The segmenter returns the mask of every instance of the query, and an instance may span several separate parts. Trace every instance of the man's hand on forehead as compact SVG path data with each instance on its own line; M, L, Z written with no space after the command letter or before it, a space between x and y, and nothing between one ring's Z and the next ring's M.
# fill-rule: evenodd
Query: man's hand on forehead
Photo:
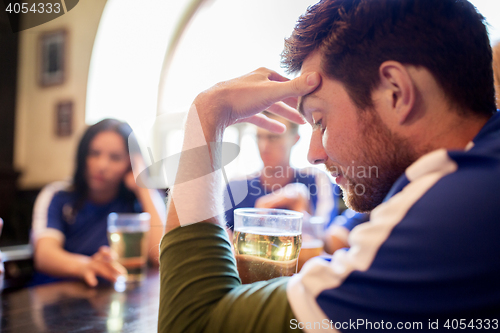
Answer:
M219 130L236 123L249 122L273 132L281 133L285 131L285 126L276 120L269 118L259 113L265 110L283 117L293 122L301 124L305 122L296 110L298 97L308 94L316 89L321 79L318 73L306 73L294 79L290 80L271 70L264 68L260 69L238 78L220 83L200 94L194 101L201 122L208 125L215 130Z
M238 78L220 83L198 95L188 113L186 120L182 155L177 168L176 180L190 180L177 183L173 186L170 202L176 205L169 204L166 230L174 229L179 226L202 221L219 224L223 215L222 196L220 192L222 181L222 173L218 172L222 167L222 146L213 143L222 142L224 130L229 125L244 121L249 122L273 132L282 133L286 128L284 124L258 113L267 110L295 122L304 123L299 113L295 110L297 97L305 95L316 89L320 82L319 74L311 73L290 80L266 68L260 69ZM190 154L186 152L199 147L203 147L200 154Z

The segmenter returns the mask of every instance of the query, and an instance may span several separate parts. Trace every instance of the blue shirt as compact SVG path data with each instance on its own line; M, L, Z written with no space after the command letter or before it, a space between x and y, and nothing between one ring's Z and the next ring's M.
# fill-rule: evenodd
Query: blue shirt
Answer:
M97 252L101 246L108 245L107 232L107 218L110 213L115 212L128 213L141 211L137 202L126 202L118 197L109 203L102 205L95 204L89 201L85 201L82 207L78 210L77 215L73 217L72 211L76 198L74 193L61 191L54 195L48 210L48 216L47 227L59 230L65 236L64 249L69 252L90 256Z
M325 174L311 173L307 169L301 170L294 169L293 179L289 183L300 183L306 186L309 192L310 197L309 199L312 205L313 215L320 213L327 218L327 226L338 215L338 207L337 203L341 191L339 187L331 182ZM225 214L226 226L232 230L234 226L234 209L241 208L255 207L257 199L267 194L272 193L272 189L267 189L261 185L260 177L231 181L227 187L227 191L232 197L232 204L226 202L226 207L232 207L227 209ZM233 204L234 200L237 196L235 193L243 188L248 189L248 193L241 202ZM322 201L322 207L318 208L318 201ZM322 210L319 213L318 209Z
M451 327L453 319L465 320L479 331L486 319L496 319L496 328L500 327L500 196L500 116L497 112L486 124L465 150L457 151L436 150L422 157L410 166L394 185L385 201L371 212L369 221L354 228L350 236L351 249L337 251L329 264L316 258L306 263L301 273L291 278L288 287L288 299L300 322L332 321L342 331L353 329L368 331L380 329L382 320L396 330L398 323L422 323L419 327L412 326L413 331L430 331L428 323L438 321L439 332L446 330L446 321Z
M359 213L354 211L350 209L346 209L343 213L335 218L332 224L336 225L341 226L350 231L355 227L360 224L368 221L369 219L369 213Z
M54 194L48 209L47 228L55 229L62 233L64 237L64 242L63 249L69 252L91 256L97 252L101 246L108 245L107 230L107 218L110 213L115 212L124 213L141 212L142 209L138 201L128 202L118 197L109 203L102 205L98 205L86 200L77 213L73 218L72 210L77 198L73 192L61 191ZM40 272L35 272L34 276L29 285L31 286L59 281L67 279L50 276Z

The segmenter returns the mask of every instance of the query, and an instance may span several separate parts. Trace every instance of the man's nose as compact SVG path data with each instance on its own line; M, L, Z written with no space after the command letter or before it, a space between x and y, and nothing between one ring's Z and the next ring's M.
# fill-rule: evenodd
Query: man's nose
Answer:
M312 164L318 164L325 163L328 158L328 157L324 148L321 135L318 131L314 131L311 137L310 145L308 155L307 157L309 162Z

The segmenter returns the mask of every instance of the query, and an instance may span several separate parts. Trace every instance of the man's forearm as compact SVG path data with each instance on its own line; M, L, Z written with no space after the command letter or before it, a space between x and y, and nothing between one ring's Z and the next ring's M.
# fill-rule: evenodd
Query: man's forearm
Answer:
M222 132L208 123L203 122L194 103L188 114L185 127L185 136L174 185L172 189L167 210L167 220L166 233L180 225L186 225L202 221L212 223L221 224L223 208L221 188L222 177L220 168Z
M247 285L241 285L236 265L225 230L219 226L208 223L198 223L173 230L164 237L161 244L160 267L161 286L158 331L163 332L283 332L292 331L290 323L294 317L286 296L286 285L289 278L280 278Z

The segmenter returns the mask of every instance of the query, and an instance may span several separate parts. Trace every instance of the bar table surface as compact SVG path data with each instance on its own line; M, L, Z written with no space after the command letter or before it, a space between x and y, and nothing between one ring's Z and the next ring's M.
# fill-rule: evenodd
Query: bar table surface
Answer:
M79 281L70 281L58 282L12 291L4 292L1 296L1 315L0 332L4 333L25 332L29 333L48 332L62 332L66 333L77 332L156 332L157 328L159 301L159 274L157 268L148 268L146 279L139 284L128 286L125 291L119 292L110 284L101 284L95 288L91 288Z

